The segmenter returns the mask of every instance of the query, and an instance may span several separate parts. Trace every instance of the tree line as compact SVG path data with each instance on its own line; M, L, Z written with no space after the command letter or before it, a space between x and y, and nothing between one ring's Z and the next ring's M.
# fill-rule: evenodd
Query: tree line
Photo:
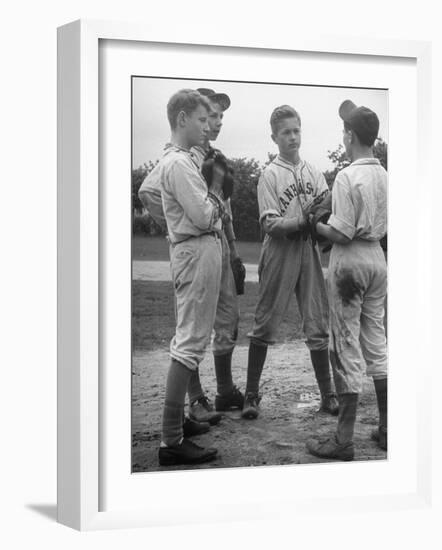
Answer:
M234 230L238 240L251 241L259 241L262 237L258 220L259 214L257 195L257 186L261 173L276 155L269 153L267 161L262 165L256 159L238 158L229 159L235 173L235 184L231 202ZM132 170L132 194L133 234L160 235L164 233L145 210L138 197L138 190L145 178L157 164L158 160L154 162L150 161L137 168ZM324 172L324 176L331 190L337 173L350 163L346 156L344 147L340 145L334 151L328 151L328 157L334 167ZM374 145L374 155L387 171L388 149L387 143L379 138Z

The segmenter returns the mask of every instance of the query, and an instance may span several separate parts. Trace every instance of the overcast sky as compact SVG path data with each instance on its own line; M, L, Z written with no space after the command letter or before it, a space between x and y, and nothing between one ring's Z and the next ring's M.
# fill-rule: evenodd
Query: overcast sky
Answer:
M193 88L204 87L228 94L231 100L231 105L224 115L224 124L217 141L212 144L223 151L228 158L246 157L266 162L269 152L277 152L276 146L271 139L271 132L269 122L271 112L277 105L290 104L301 114L302 132L301 157L315 165L323 171L332 166L327 156L328 150L335 150L342 141L342 123L338 116L339 105L346 99L351 99L356 105L364 105L374 110L380 119L380 136L388 143L388 91L363 89L289 85L165 79L138 77L133 79L133 167L137 168L145 162L154 161L161 157L164 144L170 140L170 132L166 112L166 105L171 95L182 88Z

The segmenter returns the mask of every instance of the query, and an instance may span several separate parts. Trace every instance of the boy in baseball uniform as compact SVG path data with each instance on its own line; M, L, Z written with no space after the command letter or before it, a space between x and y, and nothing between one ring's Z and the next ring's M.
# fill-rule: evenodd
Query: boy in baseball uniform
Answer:
M215 167L213 181L210 193L190 152L191 147L203 144L209 131L208 119L210 107L206 99L195 90L181 90L172 96L167 105L167 112L171 130L171 143L160 162L158 171L162 204L170 245L170 258L176 308L176 331L170 346L171 362L167 378L162 425L162 437L159 452L159 465L192 464L212 460L217 454L216 448L205 449L184 438L183 425L185 395L193 372L197 370L209 342L215 318L221 279L222 249L221 239L223 207L222 186L224 172Z
M232 213L229 199L224 202L228 214L221 237L222 243L222 270L221 283L214 328L214 335L212 347L217 385L217 393L215 397L215 411L224 411L234 408L242 409L244 400L242 393L234 384L232 378L232 355L237 339L239 319L239 309L238 298L230 262L239 257L235 244L235 237L232 220ZM231 102L229 96L224 93L218 93L211 89L202 88L196 90L208 99L211 109L209 116L209 132L203 145L192 148L192 152L197 163L201 167L207 154L211 148L210 142L216 140L219 134L223 123L224 113L230 106ZM221 417L220 412L214 412L212 406L202 388L198 370L193 373L189 386L189 415L191 419L202 422L216 423Z
M189 415L193 423L186 419L185 428L190 432L191 428L196 434L208 424L217 424L222 418L221 411L243 407L244 396L232 382L232 355L236 342L239 319L239 310L238 299L231 267L231 261L239 257L236 249L231 210L230 199L223 203L227 214L224 218L223 229L221 234L222 246L222 272L220 289L214 326L214 336L212 348L214 357L217 391L214 408L205 394L201 385L198 368L193 372L188 386L189 404ZM203 144L192 147L190 152L193 160L200 170L207 154L211 147L210 142L216 140L221 130L224 113L231 104L229 95L200 87L197 91L207 99L210 109L208 121L209 129ZM165 228L165 220L161 197L160 174L161 167L157 165L144 181L139 190L140 199L158 224ZM166 151L171 146L167 144ZM201 423L199 427L195 422Z
M301 132L301 120L297 111L290 106L284 105L274 109L270 119L273 140L278 147L279 153L263 172L258 184L258 197L260 221L265 234L259 265L259 294L253 329L250 335L245 402L242 413L243 418L254 419L259 415L259 383L269 345L275 342L279 326L286 312L290 297L295 293L302 319L302 325L321 396L321 410L337 415L338 407L331 380L328 350L328 307L326 289L317 245L313 244L307 226L309 209L324 198L329 192L324 176L317 168L300 158Z
M318 223L316 227L318 233L333 242L328 275L330 314L330 352L339 403L339 414L336 434L322 441L312 440L307 443L307 448L311 454L319 457L341 460L352 460L354 456L353 436L357 409L358 397L361 392L364 373L373 378L379 410L379 428L372 433L372 437L382 449L387 450L387 351L384 324L384 302L387 290L387 267L380 241L387 232L387 173L373 154L373 147L379 131L379 121L375 112L363 106L358 107L349 99L340 105L339 114L344 124L343 144L352 163L337 174L332 193L332 213L327 223Z

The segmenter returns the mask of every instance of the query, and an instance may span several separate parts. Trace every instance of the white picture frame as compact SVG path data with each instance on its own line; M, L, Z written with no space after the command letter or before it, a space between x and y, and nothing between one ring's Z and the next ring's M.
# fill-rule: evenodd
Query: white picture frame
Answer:
M414 170L419 162L420 193L428 199L422 200L415 214L420 221L418 233L424 234L430 224L429 211L430 199L428 145L431 107L429 86L431 61L431 45L426 42L375 40L340 36L324 38L282 37L270 44L262 37L248 34L246 39L236 36L208 40L203 32L189 40L185 33L168 36L148 30L142 25L96 21L76 21L58 29L58 522L80 530L148 526L172 523L216 520L211 510L205 511L197 520L169 502L147 495L146 500L152 500L144 507L128 506L126 502L109 510L102 510L100 486L103 482L100 420L103 391L100 381L103 366L100 351L102 280L99 218L101 209L99 166L100 142L99 50L101 41L125 41L129 47L133 44L162 44L228 48L232 55L237 51L299 52L384 59L411 59L416 65L417 103L408 107L417 121L416 150L410 153ZM335 496L342 511L350 510L357 504L360 510L427 506L431 498L430 430L424 419L429 418L431 405L423 388L429 387L430 365L420 365L421 375L414 386L417 400L415 424L416 434L412 490L352 496L351 493ZM258 472L230 471L211 473L201 472L205 483L209 474L214 483L226 482L226 475L241 482L248 478L253 483L258 475L263 481L264 494L244 510L244 499L221 515L222 521L289 515L302 509L305 514L331 505L319 487L312 488L312 498L300 500L272 490L276 468ZM429 308L430 246L420 246L418 266L413 273L420 282L416 308ZM422 326L419 347L428 348L431 330ZM326 466L335 476L343 476L341 465ZM160 492L162 483L168 483L165 476L158 481L148 480ZM429 324L430 315L420 320ZM358 476L355 470L348 477ZM389 360L401 360L397 355Z

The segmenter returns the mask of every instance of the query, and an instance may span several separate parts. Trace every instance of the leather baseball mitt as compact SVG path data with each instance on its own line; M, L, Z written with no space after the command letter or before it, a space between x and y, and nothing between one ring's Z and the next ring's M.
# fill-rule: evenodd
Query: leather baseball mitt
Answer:
M213 175L213 167L215 163L222 167L225 173L223 183L223 196L225 201L230 198L233 192L234 182L234 172L227 159L218 149L210 148L206 155L201 168L201 172L207 183L209 189L211 188Z
M326 224L332 212L332 194L328 193L324 199L320 202L312 206L310 210L310 226L312 241L317 242L325 242L327 239L317 233L316 228L317 223L321 222Z
M246 270L241 258L237 257L231 261L231 267L234 277L237 295L243 295L244 293Z

